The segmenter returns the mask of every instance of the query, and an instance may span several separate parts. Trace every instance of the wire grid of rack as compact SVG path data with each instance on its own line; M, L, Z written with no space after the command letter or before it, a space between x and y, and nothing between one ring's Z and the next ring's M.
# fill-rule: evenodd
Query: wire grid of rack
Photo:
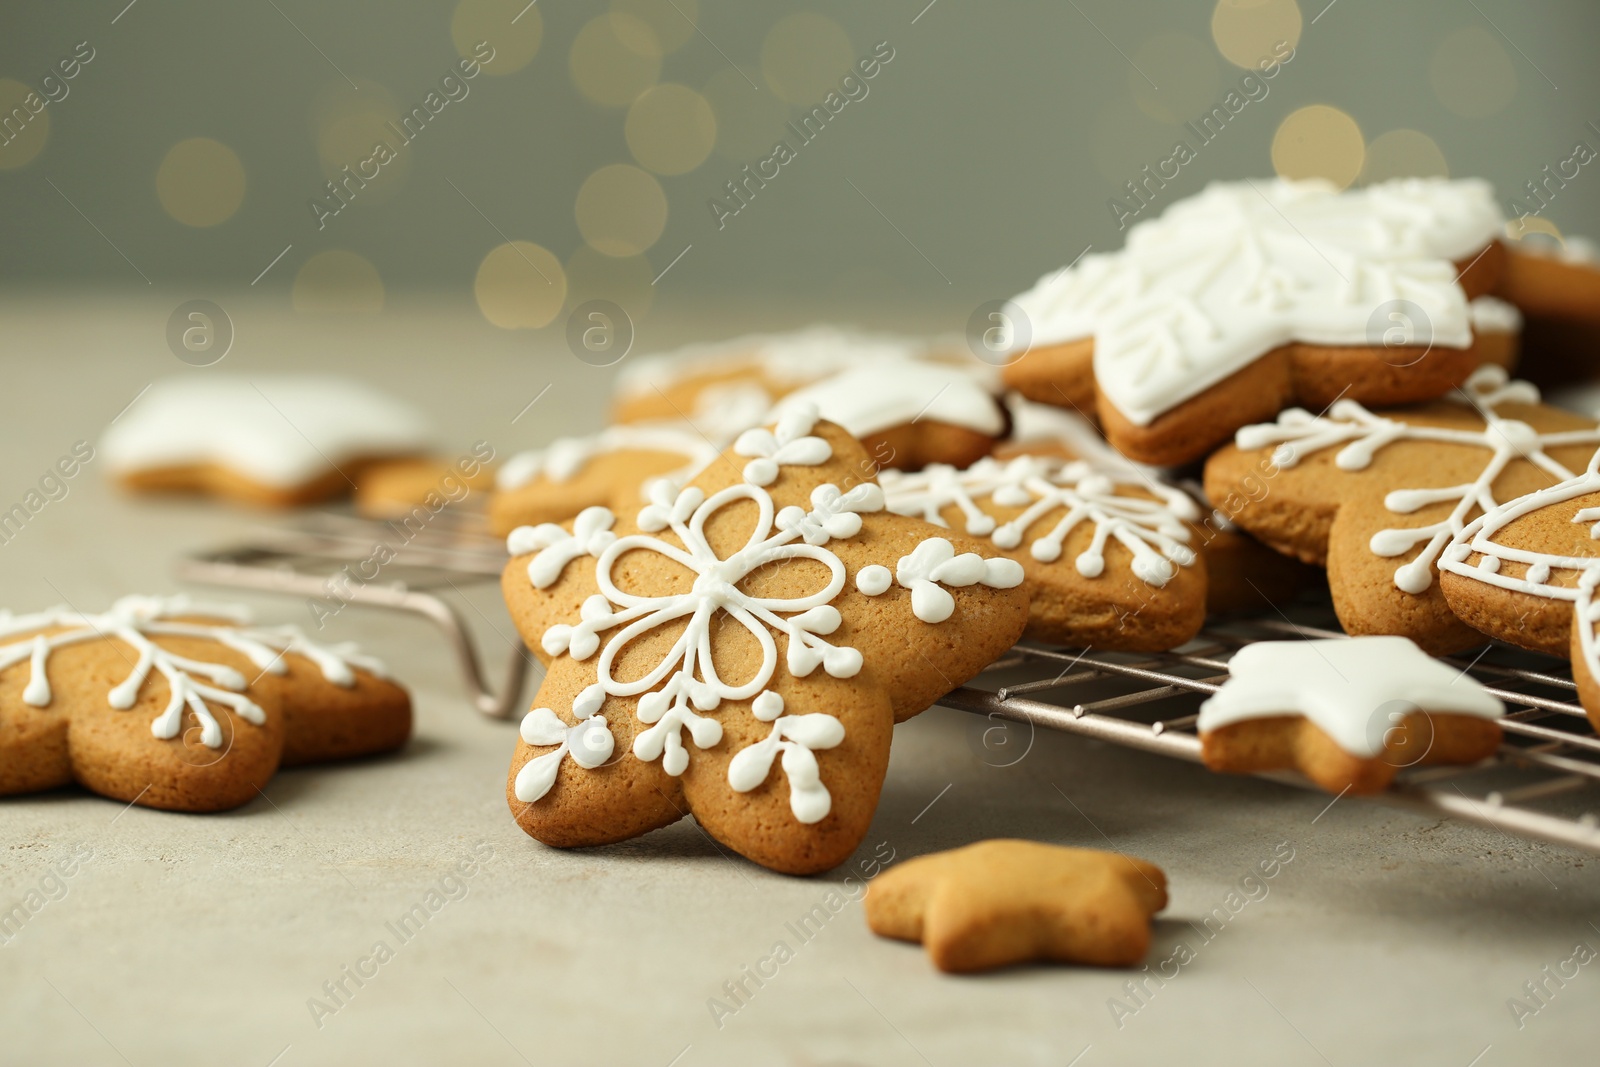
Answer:
M498 578L507 558L502 540L489 534L481 513L446 509L419 530L335 510L307 513L288 526L263 527L245 544L181 559L177 577L204 584L317 598L337 594L348 603L421 615L444 631L472 706L491 718L510 719L523 709L522 695L531 658L519 642L507 651L510 660L499 688L491 688L471 628L440 592ZM1195 730L1198 703L1227 680L1229 657L1252 641L1342 637L1325 600L1295 605L1288 614L1230 620L1209 627L1194 641L1170 653L1132 654L1051 648L1023 642L973 681L942 698L942 705L985 716L1079 735L1170 758L1200 762L1200 742ZM1388 790L1365 799L1499 829L1505 832L1600 853L1600 821L1593 812L1600 785L1600 741L1575 698L1575 684L1559 661L1493 645L1473 659L1445 659L1480 682L1507 705L1504 740L1497 755L1474 766L1404 766ZM382 567L381 580L330 582L342 569L369 559L380 542L390 546L395 556ZM1296 774L1272 773L1259 776L1305 788L1316 788Z

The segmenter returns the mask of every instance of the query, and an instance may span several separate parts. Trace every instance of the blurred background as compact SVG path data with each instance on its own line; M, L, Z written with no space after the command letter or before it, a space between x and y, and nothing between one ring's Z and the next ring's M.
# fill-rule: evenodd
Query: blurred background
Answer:
M1140 183L1154 212L1220 178L1320 174L1344 184L1414 173L1490 178L1509 215L1537 209L1538 225L1579 233L1600 231L1600 168L1572 162L1579 145L1600 147L1600 71L1593 62L1600 8L1590 0L1133 0L735 3L730 0L385 0L212 0L8 0L0 42L0 271L10 297L123 291L155 301L122 331L130 345L162 351L167 311L189 297L347 327L425 307L473 314L494 330L560 334L570 308L597 296L622 305L636 322L641 346L829 318L958 332L979 302L1011 295L1086 250L1120 245L1119 208L1141 210L1127 183ZM1193 157L1173 163L1179 141Z

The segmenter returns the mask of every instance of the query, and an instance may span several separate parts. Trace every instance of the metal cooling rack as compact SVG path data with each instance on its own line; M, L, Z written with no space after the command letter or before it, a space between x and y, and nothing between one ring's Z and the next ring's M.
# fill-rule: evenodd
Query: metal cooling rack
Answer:
M197 583L314 598L326 596L328 576L369 557L378 541L399 547L376 581L348 585L348 603L421 615L444 631L472 705L491 718L511 719L524 709L522 694L531 657L517 641L499 689L488 687L479 650L462 616L438 591L498 579L506 559L503 540L489 534L481 513L446 509L407 540L398 525L339 511L306 513L287 526L262 527L246 544L183 558L176 569L179 578ZM1258 640L1341 637L1326 602L1293 606L1290 617L1233 620L1208 628L1194 641L1173 652L1143 655L1075 651L1020 644L971 683L947 695L939 704L976 714L1076 734L1171 758L1200 763L1200 742L1194 730L1199 702L1228 678L1227 660L1243 646ZM1560 661L1493 645L1475 660L1445 659L1475 677L1506 704L1505 739L1497 756L1476 765L1404 768L1388 791L1366 799L1600 853L1600 792L1600 743L1575 697L1575 685ZM1259 776L1308 789L1315 787L1296 774L1274 773Z

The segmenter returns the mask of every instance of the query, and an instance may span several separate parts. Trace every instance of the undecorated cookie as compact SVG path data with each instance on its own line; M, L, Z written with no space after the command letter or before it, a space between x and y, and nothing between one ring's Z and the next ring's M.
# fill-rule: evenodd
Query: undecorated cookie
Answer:
M513 530L503 588L513 621L548 669L510 765L506 798L519 825L538 840L559 847L599 845L635 837L692 813L702 828L730 849L776 871L805 875L837 866L860 844L877 805L894 723L918 713L1001 655L1023 633L1029 595L1021 566L958 534L885 511L869 455L854 438L811 413L793 410L771 427L746 431L725 454L679 491L658 482L648 506L623 516L595 506L566 527L550 525Z
M1205 492L1226 517L1269 546L1305 561L1326 566L1335 609L1345 630L1353 634L1392 634L1410 637L1429 653L1447 654L1482 644L1482 635L1456 617L1434 578L1445 547L1479 512L1583 470L1600 441L1597 423L1538 403L1538 391L1525 382L1509 382L1499 367L1483 367L1453 398L1378 413L1343 399L1319 416L1298 408L1283 413L1276 422L1244 428L1206 463Z
M310 763L367 755L400 748L410 736L412 717L408 693L390 680L379 662L346 645L326 646L311 641L293 627L249 628L243 608L190 602L186 597L124 597L103 614L87 615L60 608L0 622L0 795L38 792L74 782L109 798L165 810L205 812L234 808L255 798L281 764Z
M351 492L360 482L369 464L422 455L430 441L424 418L412 408L363 385L338 378L205 376L158 380L113 422L100 446L114 480L138 493L188 493L214 496L266 507L299 507Z
M1591 240L1577 236L1556 239L1537 234L1507 242L1507 263L1496 294L1518 307L1526 317L1525 331L1527 356L1524 374L1546 388L1592 381L1599 376L1593 362L1593 353L1600 344L1600 251ZM1508 229L1514 236L1518 228L1514 221Z
M1342 193L1327 182L1274 180L1217 183L1131 229L1121 252L1088 255L1043 279L1014 302L1028 323L1026 350L1002 372L1006 385L1039 402L1086 409L1091 399L1111 444L1133 460L1175 466L1201 458L1242 426L1269 418L1294 402L1320 409L1339 397L1385 406L1431 399L1462 383L1487 356L1475 343L1468 301L1493 289L1501 270L1501 216L1488 185L1480 181L1406 179Z
M1400 768L1419 765L1472 763L1493 755L1500 743L1503 705L1461 670L1431 658L1402 636L1255 643L1242 649L1229 661L1230 679L1202 705L1197 725L1205 764L1214 771L1245 773L1294 769L1330 793L1370 794L1385 789Z
M882 873L870 885L863 902L869 928L879 936L921 943L935 966L949 973L979 972L1031 961L1046 961L1126 968L1137 964L1149 949L1151 917L1168 906L1165 872L1153 864L1116 853L1064 847L1020 840L987 840L968 846L912 859Z
M367 517L383 519L409 514L416 508L425 506L435 513L448 504L460 504L475 494L485 493L493 487L495 475L493 445L480 440L466 453L452 461L441 457L401 459L369 464L360 476L355 496L356 509Z

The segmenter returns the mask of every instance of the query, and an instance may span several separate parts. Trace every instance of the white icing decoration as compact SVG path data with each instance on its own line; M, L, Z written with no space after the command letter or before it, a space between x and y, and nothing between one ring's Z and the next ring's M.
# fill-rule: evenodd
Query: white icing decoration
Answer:
M1407 709L1498 720L1505 707L1472 677L1423 653L1410 639L1394 636L1363 636L1320 640L1260 642L1242 648L1229 662L1230 679L1201 706L1197 728L1203 735L1236 722L1287 715L1302 715L1324 732L1344 751L1362 758L1375 758L1384 752L1386 734L1399 727Z
M1472 300L1469 307L1473 329L1480 333L1519 333L1523 325L1523 316L1517 308L1508 302L1492 296L1484 295Z
M631 752L642 761L660 759L667 774L682 775L691 757L682 733L700 750L720 743L724 727L710 715L728 701L749 701L752 716L773 725L768 736L734 754L727 773L730 787L744 793L762 784L780 753L795 817L808 825L825 817L832 804L813 752L837 746L845 737L842 722L828 713L786 714L782 695L769 687L780 663L774 632L785 637L784 669L794 677L807 677L820 667L832 678L853 678L865 665L858 649L826 640L844 622L833 602L846 586L846 564L826 545L860 535L863 515L884 510L883 492L870 481L845 490L826 483L812 490L809 507L778 507L758 476L708 495L694 485L675 492L659 484L638 517L639 533L615 536L611 512L597 507L581 514L572 534L554 526L518 528L507 541L513 555L535 553L529 565L530 582L543 589L580 556L594 556L597 592L582 604L576 622L552 624L541 637L545 652L595 662L595 681L580 692L570 710L579 723L569 728L551 709L536 709L523 721L523 737L529 744L558 746L519 769L514 795L535 802L549 791L564 756L589 769L611 757L611 733L599 713L607 697L637 697L635 717L649 728L636 735ZM1023 581L1020 564L955 552L947 539L930 537L898 561L899 581L911 590L913 613L922 620L936 623L952 615L954 599L939 585L1011 588ZM757 462L820 464L829 459L827 441L808 435L815 417L802 411L783 418L775 431L741 437ZM618 586L612 570L625 553L660 555L695 576L688 591L657 595L629 592ZM713 661L713 628L731 620L744 628L761 650L760 664L748 677L736 682L724 680ZM813 591L794 597L762 597L740 588L752 574L797 560L808 560L826 570ZM680 625L683 630L655 665L625 682L614 675L617 657L634 642L661 627ZM723 508L755 504L754 525L744 545L722 559L706 539L705 526ZM870 596L886 592L892 582L885 566L871 563L857 571L857 587ZM677 543L653 536L670 530Z
M863 363L787 395L775 408L780 413L811 406L826 420L835 422L856 437L866 437L891 428L923 421L951 424L990 436L998 436L1005 428L1001 407L988 386L960 365L927 360L887 359Z
M1384 529L1372 535L1369 548L1381 557L1397 557L1426 541L1419 556L1395 570L1395 586L1408 593L1419 594L1431 587L1434 567L1448 543L1462 535L1475 511L1494 512L1498 507L1493 485L1508 465L1518 460L1532 463L1558 480L1571 478L1573 473L1548 455L1547 448L1584 444L1600 444L1600 428L1541 434L1524 422L1503 418L1492 409L1506 402L1535 403L1539 392L1528 383L1509 381L1502 367L1484 366L1475 371L1464 388L1486 421L1481 431L1414 425L1376 415L1352 400L1337 401L1325 416L1314 416L1300 408L1284 411L1275 423L1251 426L1237 431L1236 442L1241 449L1256 450L1278 443L1273 459L1281 467L1291 467L1308 454L1340 444L1334 465L1347 472L1365 469L1380 450L1398 441L1433 442L1480 447L1487 453L1484 466L1472 482L1463 485L1391 491L1384 499L1385 508L1396 514L1410 514L1430 504L1454 503L1447 518L1421 527Z
M963 513L967 534L988 537L999 549L1018 549L1029 529L1047 516L1060 513L1059 521L1029 542L1029 555L1045 564L1059 559L1065 539L1083 522L1095 528L1090 545L1073 561L1079 574L1092 579L1104 573L1106 543L1114 539L1132 552L1132 572L1151 586L1162 587L1176 574L1173 564L1192 566L1197 556L1186 544L1191 532L1182 520L1198 520L1200 514L1192 499L1180 490L1127 472L1107 472L1086 461L1065 461L1050 457L1022 455L1009 460L983 459L964 470L934 464L915 474L885 471L881 477L889 510L945 526L944 510L953 505ZM1001 525L982 507L981 501L1026 510ZM1132 485L1158 496L1157 500L1118 489Z
M1094 377L1104 396L1134 424L1145 425L1271 350L1292 341L1333 345L1370 345L1371 315L1389 300L1406 300L1426 314L1428 333L1419 342L1460 349L1471 344L1471 321L1453 261L1472 256L1500 234L1503 221L1487 182L1410 178L1343 192L1322 181L1219 182L1131 229L1123 251L1085 256L1071 267L1047 275L1015 301L1032 324L1032 348L1093 338Z
M752 459L743 469L744 478L752 484L766 486L775 481L781 465L799 465L816 466L827 462L832 456L832 449L825 439L810 435L818 419L818 411L815 405L802 402L790 405L779 411L776 425L772 429L757 427L745 431L736 439L732 450L737 454Z
M108 428L101 443L102 453L115 473L125 473L211 463L273 487L294 487L334 473L334 468L354 459L419 453L430 444L426 421L415 409L358 383L335 378L303 377L234 377L207 371L204 375L158 380Z
M212 749L222 746L221 728L207 704L226 706L247 721L259 725L266 721L262 709L242 693L249 681L234 668L181 656L158 645L152 637L187 637L213 641L242 654L265 673L286 674L285 655L298 654L310 660L330 683L349 689L356 683L353 667L384 679L387 670L379 660L360 654L352 644L329 646L313 642L295 627L245 628L249 613L237 606L194 602L183 596L165 597L130 596L119 599L103 614L84 614L61 607L22 616L0 613L0 639L41 630L60 629L58 633L42 634L0 645L0 671L29 660L30 674L22 700L33 707L48 707L54 697L48 679L48 657L57 648L108 637L128 644L139 656L130 674L107 692L108 705L121 711L132 707L152 670L168 682L171 698L165 710L151 724L152 735L167 740L179 735L186 707L201 726L201 742ZM197 618L226 620L223 624L188 621Z
M997 589L1009 589L1021 584L1024 574L1021 565L1010 559L981 557L974 553L957 553L948 538L926 538L908 555L898 560L894 576L899 585L911 591L912 614L924 623L939 624L950 618L954 611L954 598L943 586L960 588L978 584ZM872 568L863 568L857 579L858 590L873 596L861 579ZM871 581L871 588L878 588L879 577L874 571ZM885 583L879 593L888 589Z
M1548 259L1553 259L1566 264L1592 267L1600 265L1600 246L1592 239L1577 234L1547 241L1537 236L1523 237L1513 246L1517 252Z

